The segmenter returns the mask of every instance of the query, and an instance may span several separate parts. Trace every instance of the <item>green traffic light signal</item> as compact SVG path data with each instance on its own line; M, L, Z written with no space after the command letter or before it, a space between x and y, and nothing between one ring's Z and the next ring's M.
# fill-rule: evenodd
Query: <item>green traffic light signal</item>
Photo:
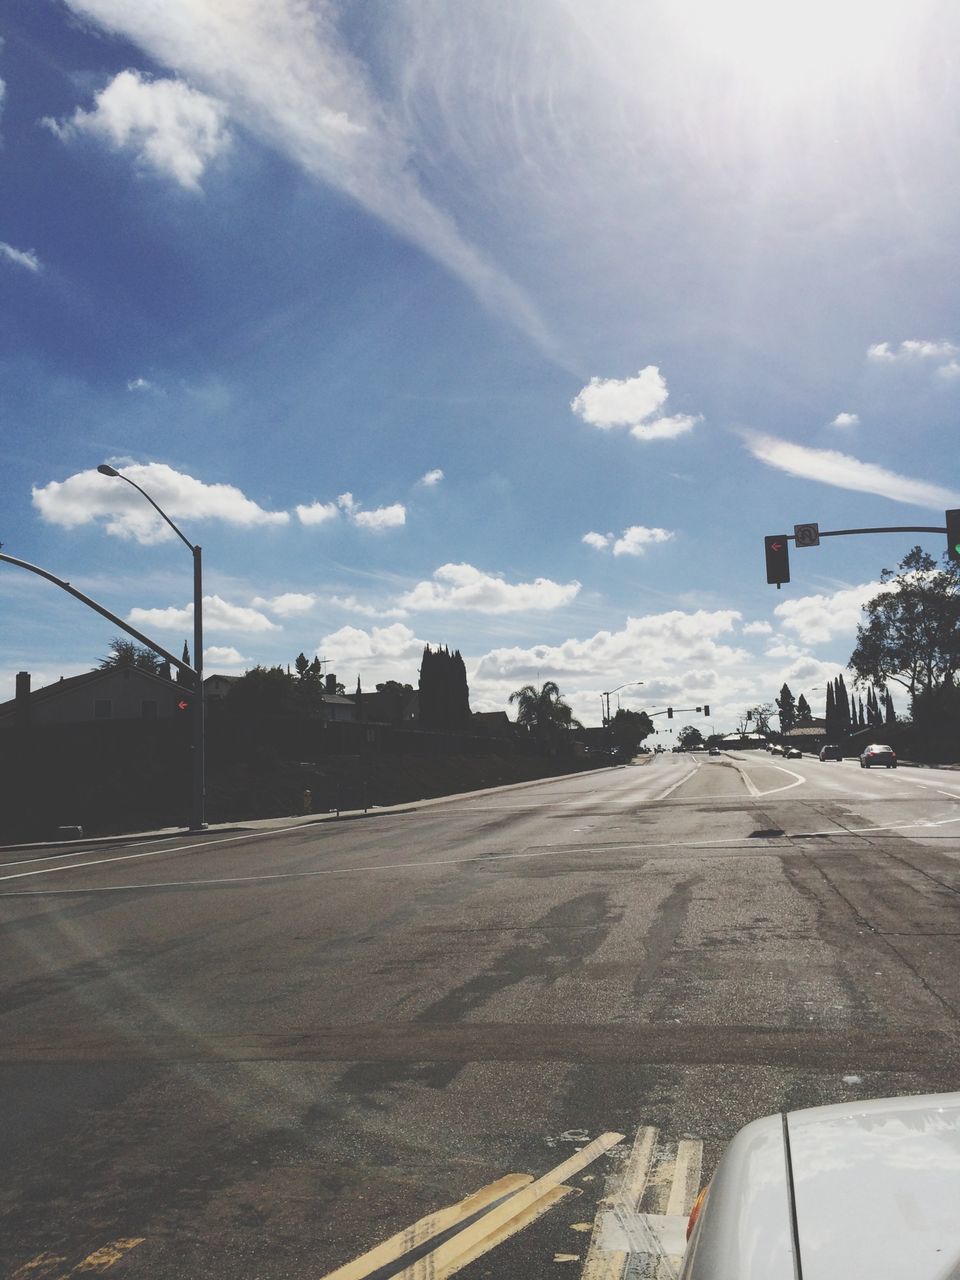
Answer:
M960 509L946 510L945 515L946 519L947 553L951 560L960 563Z

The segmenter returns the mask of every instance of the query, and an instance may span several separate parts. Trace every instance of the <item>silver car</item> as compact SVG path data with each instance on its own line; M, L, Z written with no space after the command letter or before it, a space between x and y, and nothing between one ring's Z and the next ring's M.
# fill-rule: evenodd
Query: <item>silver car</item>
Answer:
M819 1280L953 1280L960 1275L960 1092L849 1103L798 1111L757 1120L740 1131L726 1150L701 1201L679 1280Z

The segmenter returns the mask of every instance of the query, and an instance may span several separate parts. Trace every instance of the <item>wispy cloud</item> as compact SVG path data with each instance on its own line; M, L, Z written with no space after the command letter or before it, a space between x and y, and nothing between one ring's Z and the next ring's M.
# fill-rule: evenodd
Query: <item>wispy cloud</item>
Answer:
M61 139L68 140L84 134L97 138L116 148L133 151L139 163L191 190L199 190L200 179L209 163L229 147L231 139L225 123L226 111L219 102L179 81L166 79L146 80L135 71L121 71L96 97L92 111L79 110L65 123L46 118L41 122Z
M623 379L603 379L595 376L574 398L570 406L574 413L588 423L602 430L627 427L635 438L646 441L672 439L689 431L703 418L692 415L658 416L669 395L666 382L657 366L649 365L639 371L635 377Z
M367 69L347 48L337 29L338 12L329 0L274 0L269 4L198 4L193 0L166 0L163 5L130 4L127 0L67 0L73 11L136 43L155 60L195 84L227 107L232 118L286 155L309 174L337 188L466 282L494 311L507 316L545 348L551 346L542 318L521 290L463 235L453 218L425 193L411 160L413 146L399 114L377 94Z
M434 573L431 580L421 582L398 599L397 604L408 611L469 610L494 614L532 610L554 609L569 603L579 594L580 582L561 584L542 577L531 582L509 583L500 576L487 573L466 563L441 565Z
M142 544L156 543L175 537L171 529L154 511L144 498L120 479L105 477L94 469L74 474L62 483L54 481L32 490L32 501L44 520L65 528L73 528L102 520L109 535L134 538ZM216 519L235 526L282 525L289 523L288 512L266 511L232 485L206 483L161 463L129 464L114 460L114 465L149 494L171 519Z
M220 667L229 666L241 666L250 663L251 659L241 654L234 646L212 646L204 650L204 665L208 668L215 665Z
M842 429L854 427L860 425L860 418L856 413L844 412L839 412L830 424L833 427Z
M876 363L888 363L927 360L937 361L948 360L960 354L960 348L946 340L933 341L908 339L903 341L897 346L892 346L888 341L871 345L867 352L867 358Z
M444 478L444 473L442 469L436 468L427 472L423 475L418 483L424 487L436 487Z
M743 432L748 452L767 465L792 475L852 491L869 493L902 503L933 509L955 506L960 502L960 495L941 486L903 476L876 465L833 450L818 450L755 432Z
M0 242L0 257L18 266L35 273L39 272L41 263L33 250L19 250L5 242Z

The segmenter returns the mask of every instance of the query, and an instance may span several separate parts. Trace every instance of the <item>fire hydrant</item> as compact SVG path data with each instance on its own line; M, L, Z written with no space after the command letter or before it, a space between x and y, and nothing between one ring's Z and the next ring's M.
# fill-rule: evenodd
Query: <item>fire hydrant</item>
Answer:
M302 812L305 814L312 812L312 793L310 789L305 789L303 793L302 802Z

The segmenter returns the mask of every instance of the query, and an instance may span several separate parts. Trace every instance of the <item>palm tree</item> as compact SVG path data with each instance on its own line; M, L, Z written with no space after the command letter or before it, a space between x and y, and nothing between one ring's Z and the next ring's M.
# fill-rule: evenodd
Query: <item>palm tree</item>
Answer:
M509 695L509 703L517 702L517 723L527 728L539 739L551 742L572 730L583 727L573 716L571 707L561 698L558 685L553 681L546 681L539 689L529 683Z

